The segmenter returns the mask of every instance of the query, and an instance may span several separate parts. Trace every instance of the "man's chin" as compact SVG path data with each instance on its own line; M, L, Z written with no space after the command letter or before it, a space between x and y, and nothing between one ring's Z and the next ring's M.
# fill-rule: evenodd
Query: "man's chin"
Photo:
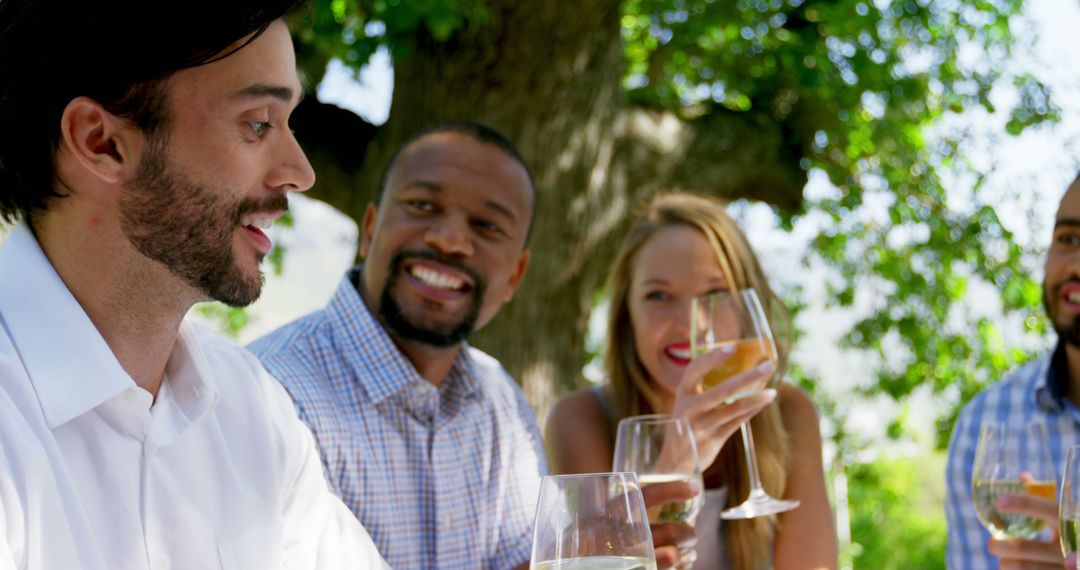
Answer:
M1060 340L1075 348L1080 348L1080 324L1075 322L1065 325L1061 325L1057 322L1053 323L1055 331L1057 334Z
M254 278L247 276L231 279L216 283L204 288L204 292L212 299L234 308L241 308L249 306L261 296L261 292L265 279L260 271Z
M458 319L446 320L431 319L430 316L418 316L383 310L381 314L385 324L391 333L400 339L439 348L456 346L465 340L473 330L474 322L467 315Z

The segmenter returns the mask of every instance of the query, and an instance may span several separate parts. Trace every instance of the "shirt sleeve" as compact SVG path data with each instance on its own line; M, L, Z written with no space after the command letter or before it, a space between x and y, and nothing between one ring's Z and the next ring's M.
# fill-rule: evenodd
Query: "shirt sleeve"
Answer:
M948 530L948 537L946 558L948 570L971 570L998 569L997 559L989 554L987 547L990 536L978 520L974 507L971 485L975 450L980 423L974 412L976 406L973 400L961 413L953 432L949 446L946 473L946 511Z
M14 555L12 549L8 541L8 524L4 507L6 491L5 485L5 481L0 480L0 570L16 570ZM0 474L10 473L1 453L0 455Z
M286 460L291 476L283 504L285 551L284 568L291 570L383 569L389 567L381 556L369 535L354 515L332 492L327 482L313 436L296 414L291 401L282 387L270 379L277 399L272 405L283 427L288 456Z
M514 388L515 413L522 429L515 432L518 441L513 441L510 471L501 475L507 479L506 488L507 509L499 533L495 556L488 566L494 568L512 568L530 561L532 546L534 516L541 478L549 472L542 438L535 414L520 390Z
M14 561L9 548L4 541L0 538L0 570L15 570Z

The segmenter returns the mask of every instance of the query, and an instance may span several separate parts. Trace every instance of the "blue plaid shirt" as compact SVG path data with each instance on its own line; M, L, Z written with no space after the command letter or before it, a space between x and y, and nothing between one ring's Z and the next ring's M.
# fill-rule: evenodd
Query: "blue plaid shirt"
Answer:
M480 351L464 345L447 378L438 389L419 375L367 308L351 282L355 268L344 278L327 308L296 321L255 342L250 348L292 396L300 416L314 432L329 479L369 532L384 557L393 567L425 569L464 568L508 569L530 560L533 518L541 476L548 470L536 418L516 383L497 361Z
M998 559L988 553L987 546L990 536L978 521L972 499L972 476L975 451L981 425L985 420L1021 426L1032 420L1040 420L1046 425L1051 457L1060 480L1067 448L1080 443L1080 410L1065 397L1069 381L1068 367L1063 346L1060 342L1056 350L1012 372L1001 381L979 394L968 403L960 414L952 435L949 447L946 480L947 494L946 509L948 524L947 567L952 570L968 569L977 570L998 568Z

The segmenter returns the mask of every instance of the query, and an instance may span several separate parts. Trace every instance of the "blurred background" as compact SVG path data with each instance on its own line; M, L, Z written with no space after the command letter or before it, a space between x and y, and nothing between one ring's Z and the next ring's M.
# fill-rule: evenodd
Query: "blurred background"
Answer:
M615 248L638 206L657 192L677 188L727 199L778 289L796 315L794 365L786 379L808 389L819 407L844 568L944 568L944 450L958 407L1006 371L1046 350L1054 343L1041 306L1042 262L1058 200L1080 167L1080 63L1073 33L1080 28L1080 4L1075 0L593 0L318 0L293 25L302 77L309 94L291 121L319 176L314 189L293 199L291 214L274 229L275 248L262 299L243 311L209 303L196 308L197 316L245 343L326 303L356 255L357 225L390 152L412 133L433 122L456 118L480 119L511 136L529 162L541 193L530 270L517 297L471 342L501 359L524 387L541 420L556 397L602 379L595 361L603 345L604 279Z

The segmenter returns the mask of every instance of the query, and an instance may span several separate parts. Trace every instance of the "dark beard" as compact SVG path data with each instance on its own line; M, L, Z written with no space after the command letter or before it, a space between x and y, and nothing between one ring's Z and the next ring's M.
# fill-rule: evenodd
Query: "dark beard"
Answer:
M154 135L148 142L147 152L140 163L137 177L127 185L120 202L121 226L126 237L141 254L166 266L172 274L213 299L235 307L247 306L259 297L263 281L261 273L254 277L245 276L236 262L233 246L233 235L242 217L250 213L286 210L288 203L284 193L259 201L248 199L230 200L224 188L212 190L193 182L182 170L166 162L166 136Z
M1077 326L1077 321L1075 317L1068 323L1058 323L1056 314L1050 303L1050 299L1057 299L1057 290L1061 289L1065 283L1054 286L1054 290L1049 295L1047 292L1047 284L1042 283L1042 307L1050 318L1050 323L1053 327L1058 339L1077 348L1080 348L1080 326Z
M388 330L398 338L441 348L453 346L462 342L471 334L475 327L486 285L483 279L472 270L456 259L425 251L398 251L390 261L389 276L379 299L378 310L380 318ZM458 322L448 324L422 323L404 314L392 292L397 284L401 266L407 258L431 260L466 273L473 280L472 302L465 314Z

